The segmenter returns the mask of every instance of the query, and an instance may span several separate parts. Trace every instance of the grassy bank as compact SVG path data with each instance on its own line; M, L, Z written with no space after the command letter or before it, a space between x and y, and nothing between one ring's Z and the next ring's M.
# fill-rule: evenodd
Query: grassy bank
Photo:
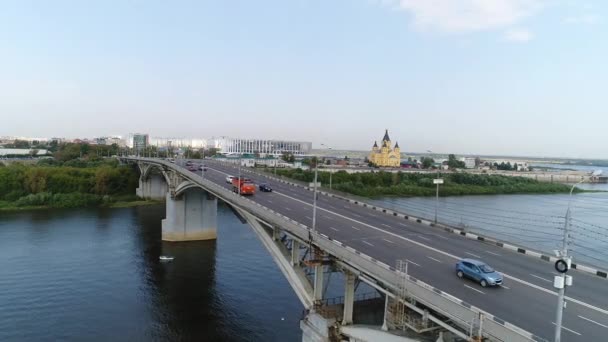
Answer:
M0 210L14 210L44 208L112 207L119 207L138 205L159 202L153 201L143 201L134 195L138 182L138 174L132 167L118 165L117 161L100 161L90 162L72 161L63 163L48 161L35 165L12 164L8 166L0 167Z
M435 196L436 186L432 183L437 174L403 173L394 173L382 172L349 174L344 171L340 171L332 174L332 188L341 191L364 197L393 196L407 197L412 196ZM512 177L497 175L482 175L462 173L441 174L445 184L440 185L440 196L482 195L501 194L544 194L569 192L570 186L562 184L544 183L531 179L520 177ZM299 169L277 170L278 174L296 180L307 182L312 182L314 178L314 172L306 171ZM329 183L329 172L318 171L319 181L326 187Z

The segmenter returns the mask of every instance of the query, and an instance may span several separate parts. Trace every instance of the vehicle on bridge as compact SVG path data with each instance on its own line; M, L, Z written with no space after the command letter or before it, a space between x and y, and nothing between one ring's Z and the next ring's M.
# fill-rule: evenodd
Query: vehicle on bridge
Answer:
M193 172L197 170L197 168L193 165L189 165L191 166L188 166L187 170L188 168L188 170Z
M272 192L272 188L267 184L263 183L259 185L259 190L263 192Z
M205 165L200 165L198 168L199 171L207 171L207 167L203 166Z
M482 261L471 259L461 259L456 265L456 273L459 278L469 278L479 283L482 287L493 286L498 286L502 284L503 278L501 274L497 272L491 267Z
M232 184L232 180L236 177L232 176L228 175L230 176L227 176L225 180L226 180L226 183Z
M240 190L240 194L243 195L254 195L255 193L256 188L254 184L252 183L250 179L242 177L235 177L232 179L233 189L234 193L239 193L239 188Z
M186 162L186 166L194 165L193 164L193 162L189 160Z

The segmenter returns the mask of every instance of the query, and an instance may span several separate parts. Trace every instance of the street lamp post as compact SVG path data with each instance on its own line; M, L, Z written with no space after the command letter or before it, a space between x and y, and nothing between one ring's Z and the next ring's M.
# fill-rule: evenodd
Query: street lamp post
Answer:
M318 168L318 158L315 158L315 170L314 177L313 206L312 227L312 231L315 231L316 227L316 215L317 189Z
M559 259L555 264L555 268L561 274L554 277L554 287L559 290L558 295L558 301L556 313L555 330L555 342L561 342L561 332L562 328L563 312L566 303L564 301L566 286L572 286L572 277L567 275L566 274L571 265L572 257L568 255L568 248L570 241L571 208L572 196L574 188L585 181L584 179L572 186L569 195L568 205L565 218L564 233L562 241L562 250L557 252ZM593 178L603 173L600 169L592 173Z
M239 178L238 187L238 193L240 196L241 192L241 185L242 181L241 176L241 156L239 153L238 164L238 180Z
M332 177L333 173L332 170L329 170L329 187L331 191L332 188ZM321 144L321 146L325 146L328 150L332 150L332 148L324 144Z

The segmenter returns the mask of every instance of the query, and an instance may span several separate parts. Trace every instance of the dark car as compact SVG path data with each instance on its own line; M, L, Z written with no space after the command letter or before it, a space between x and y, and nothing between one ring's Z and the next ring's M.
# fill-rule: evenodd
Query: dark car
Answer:
M187 166L191 166L193 164L192 161L187 161L186 164Z
M266 184L260 184L259 186L259 190L263 192L272 192L272 187L271 189L270 185Z
M470 259L461 259L456 265L456 273L459 278L467 277L479 283L483 288L489 285L494 286L500 286L503 281L502 275L494 270L493 268L481 261Z
M191 171L196 171L196 167L192 165L190 165L189 167L188 165L188 170Z

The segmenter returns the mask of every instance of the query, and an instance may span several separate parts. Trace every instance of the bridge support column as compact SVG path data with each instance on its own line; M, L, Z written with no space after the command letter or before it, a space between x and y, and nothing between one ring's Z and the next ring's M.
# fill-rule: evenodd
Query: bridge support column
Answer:
M344 307L342 325L348 325L353 323L353 312L354 302L355 282L356 278L355 274L346 271L345 284Z
M139 186L136 190L136 195L142 198L147 199L161 200L165 199L166 194L168 190L166 182L162 175L156 174L149 174L146 180L139 179Z
M300 260L299 261L300 255L300 251L299 253L300 245L299 241L295 240L292 240L291 260L292 267L293 266L295 266L299 264Z
M381 328L383 331L387 331L389 330L388 325L388 311L389 299L389 295L385 293L385 303L383 320L383 324Z
M322 264L314 266L315 271L314 280L314 299L317 300L322 300L323 298L324 268Z
M180 196L175 198L171 198L170 194L166 194L166 217L162 222L162 240L167 241L187 241L216 239L217 235L217 198L210 194L204 191L196 189L191 189L186 191Z

